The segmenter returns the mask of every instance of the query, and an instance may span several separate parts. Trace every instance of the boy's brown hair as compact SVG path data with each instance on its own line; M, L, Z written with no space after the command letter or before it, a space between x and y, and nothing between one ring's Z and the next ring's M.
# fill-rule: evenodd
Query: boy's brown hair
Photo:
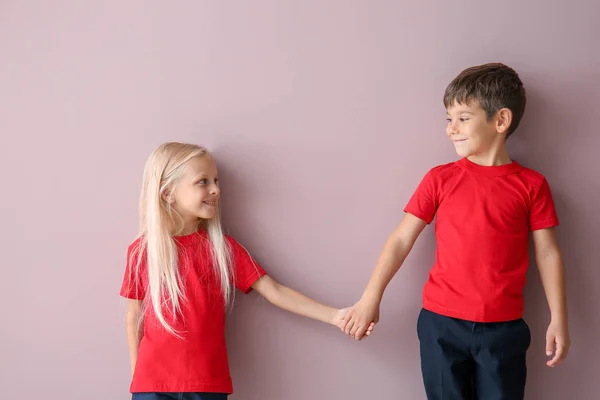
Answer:
M525 111L526 101L526 93L522 82L515 70L501 63L490 63L468 68L461 72L447 87L444 94L444 104L446 109L455 103L464 104L472 100L477 100L486 113L488 120L492 119L495 114L502 108L507 108L511 110L513 115L511 124L507 132L507 139L517 128Z

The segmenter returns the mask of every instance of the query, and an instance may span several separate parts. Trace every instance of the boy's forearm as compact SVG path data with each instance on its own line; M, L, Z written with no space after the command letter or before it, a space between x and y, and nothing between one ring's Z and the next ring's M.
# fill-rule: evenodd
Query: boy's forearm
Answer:
M275 283L275 289L266 294L265 296L269 302L278 307L285 310L299 315L317 320L326 323L332 323L333 320L338 310L332 307L320 303L308 297L297 291L282 285Z
M558 322L566 323L568 319L567 310L567 302L565 276L565 271L561 255L559 251L555 251L542 257L537 260L538 267L541 279L547 299L553 321Z
M398 271L413 246L414 242L409 242L397 236L393 235L387 240L375 267L370 280L363 295L364 298L380 301L387 286Z

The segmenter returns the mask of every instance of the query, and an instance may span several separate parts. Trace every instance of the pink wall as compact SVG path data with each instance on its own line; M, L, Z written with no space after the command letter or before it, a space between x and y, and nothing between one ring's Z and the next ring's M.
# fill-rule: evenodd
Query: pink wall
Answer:
M347 1L175 2L145 1L107 2L7 0L0 2L0 129L2 136L1 244L2 248L0 367L0 398L126 400L129 379L122 306L118 294L126 246L136 231L138 193L144 159L159 142L170 140L192 141L210 146L218 156L223 177L225 218L229 231L245 244L277 279L337 306L352 304L361 293L386 237L401 217L402 208L422 176L431 166L456 159L444 134L445 114L441 99L446 83L465 66L492 61L503 61L517 68L526 84L530 101L522 127L510 142L511 155L519 161L546 174L554 190L562 225L559 234L567 265L573 347L569 360L555 371L544 367L544 334L549 315L537 273L531 269L526 316L533 332L528 399L592 400L600 397L600 381L597 376L600 290L598 205L600 201L598 113L600 106L599 3L557 1L449 2ZM421 290L434 255L433 229L427 229L384 298L382 321L372 339L357 344L330 327L281 312L254 296L239 297L229 325L230 354L238 399L423 399L415 326Z

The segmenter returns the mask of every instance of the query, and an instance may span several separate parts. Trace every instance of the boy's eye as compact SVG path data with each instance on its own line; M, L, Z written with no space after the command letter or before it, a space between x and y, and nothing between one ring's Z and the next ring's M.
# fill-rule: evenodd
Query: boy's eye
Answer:
M446 118L446 121L449 123L451 123L451 119L450 118Z
M202 179L197 182L200 184L207 184L208 182L208 180L206 179Z
M467 118L460 118L460 121L463 122L467 121L469 119Z

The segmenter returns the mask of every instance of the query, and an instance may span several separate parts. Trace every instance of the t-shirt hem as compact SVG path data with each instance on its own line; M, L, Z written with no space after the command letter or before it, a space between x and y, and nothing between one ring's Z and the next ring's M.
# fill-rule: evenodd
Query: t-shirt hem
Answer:
M433 218L429 218L422 213L415 210L409 207L404 208L404 212L408 213L422 220L427 224L429 225L433 220Z
M134 300L143 300L143 297L141 296L137 296L133 294L129 293L120 292L119 294L122 298Z
M252 285L259 279L263 276L266 275L266 271L262 270L260 270L255 274L245 280L240 286L241 289L244 294L248 294L252 292Z
M232 384L222 383L224 384L196 383L153 383L155 384L143 385L136 385L132 384L130 388L131 393L167 392L175 393L200 392L233 394L233 389Z
M523 310L510 310L506 312L479 313L473 312L467 312L450 309L424 301L423 308L429 311L448 317L474 322L486 323L503 322L515 320L522 318L523 314Z
M555 227L559 225L559 223L557 219L546 219L548 220L544 220L536 222L532 224L531 225L531 231L533 231L550 228Z

